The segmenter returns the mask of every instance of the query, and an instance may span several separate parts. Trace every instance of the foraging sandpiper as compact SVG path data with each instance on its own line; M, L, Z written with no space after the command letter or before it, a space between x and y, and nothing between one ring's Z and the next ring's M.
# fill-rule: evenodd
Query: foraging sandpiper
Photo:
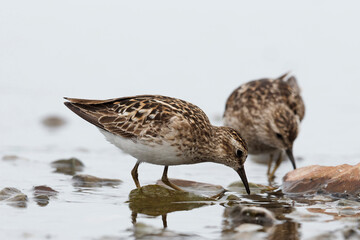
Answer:
M300 94L300 89L294 76L289 76L285 74L276 79L262 79L249 82L242 85L238 88L234 90L227 100L224 116L224 125L231 127L239 131L248 144L249 154L270 154L270 159L268 169L268 174L271 179L279 166L282 160L282 153L284 150L291 161L294 169L296 168L295 160L293 156L293 144L298 134L300 122L304 118L305 110L304 103ZM274 154L280 154L272 171L270 171Z
M205 162L220 163L233 168L239 175L249 195L250 191L244 167L247 156L247 145L237 131L231 128L213 126L204 112L197 106L179 99L156 95L144 95L104 100L93 100L65 98L68 102L63 103L72 111L87 121L99 128L109 142L136 158L137 162L131 173L136 186L140 187L138 179L138 167L141 162L145 162L165 166L161 180L167 185L178 190L182 190L169 181L167 175L168 167L173 165L190 164Z

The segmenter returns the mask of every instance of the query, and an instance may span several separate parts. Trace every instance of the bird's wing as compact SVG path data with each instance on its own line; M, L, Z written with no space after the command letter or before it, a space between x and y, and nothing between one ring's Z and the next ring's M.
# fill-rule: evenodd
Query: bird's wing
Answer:
M155 137L159 130L167 126L171 118L175 116L186 119L194 117L194 110L197 114L200 110L200 114L208 120L205 114L196 106L181 100L173 98L154 95L144 95L139 96L101 100L91 100L83 99L65 98L68 102L63 103L72 111L87 121L100 128L111 133L127 138L136 138L142 135L149 135Z

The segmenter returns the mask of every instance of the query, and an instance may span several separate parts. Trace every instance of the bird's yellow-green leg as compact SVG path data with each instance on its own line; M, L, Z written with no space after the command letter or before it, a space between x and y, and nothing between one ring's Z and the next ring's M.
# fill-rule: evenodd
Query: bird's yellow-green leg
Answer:
M283 157L282 159L282 156L283 155L281 151L277 160L276 160L274 168L270 174L269 177L271 179L273 178L276 171L280 165L282 161Z
M162 179L161 179L163 183L172 188L179 191L183 191L182 189L175 185L170 182L167 176L168 168L168 166L165 166L164 169L162 177Z
M273 155L271 152L270 156L270 160L269 158L268 165L267 174L269 177L270 173L271 167L273 160Z
M141 187L138 179L138 168L140 164L139 160L135 165L131 172L133 180L134 180L135 184L138 189Z

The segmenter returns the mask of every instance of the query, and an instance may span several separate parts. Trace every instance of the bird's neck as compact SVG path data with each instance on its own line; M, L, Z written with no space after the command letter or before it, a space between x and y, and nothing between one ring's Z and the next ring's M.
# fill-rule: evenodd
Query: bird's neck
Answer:
M205 159L209 162L219 163L223 162L219 156L221 156L221 152L222 146L224 143L223 139L224 137L223 131L222 127L212 126L211 129L209 137L206 140L202 145L207 147L202 149L202 153L201 153Z

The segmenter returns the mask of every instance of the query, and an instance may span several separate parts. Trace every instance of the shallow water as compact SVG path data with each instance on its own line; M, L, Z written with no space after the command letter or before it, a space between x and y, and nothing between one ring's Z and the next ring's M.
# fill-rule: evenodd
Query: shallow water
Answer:
M360 19L358 2L340 3L333 1L303 1L297 4L290 4L286 1L246 3L231 2L222 4L212 1L175 4L167 1L142 3L110 1L66 1L61 4L47 1L2 2L0 8L0 189L14 186L29 197L23 206L15 206L0 200L0 239L150 239L154 238L203 239L267 238L271 239L354 238L359 237L359 202L320 196L290 196L280 194L281 178L292 168L288 160L281 165L274 182L275 190L253 190L253 195L246 195L243 189L227 187L240 178L233 170L223 166L209 163L169 168L169 177L219 185L230 190L219 200L178 205L169 204L166 209L142 209L128 202L130 193L135 187L130 174L136 159L122 153L104 140L103 136L92 126L76 116L63 106L62 96L99 99L150 93L178 97L194 103L203 109L214 124L220 125L226 99L234 88L249 80L265 77L276 77L290 70L295 74L302 88L306 107L306 116L294 148L298 168L313 164L330 165L358 163L360 158L358 137L360 133L360 99L358 94L360 70L358 62L360 35L357 30ZM234 203L226 199L230 196L243 206L262 206L273 212L277 220L273 227L252 231L251 226L246 229L230 229L223 212ZM71 175L55 171L51 164L55 160L76 157L84 163L84 168L77 173L123 181L118 185L89 187L75 184ZM142 163L139 169L139 180L143 186L154 184L162 176L162 167ZM268 166L247 160L246 169L249 182L268 185L265 173ZM42 185L47 185L59 193L49 197L49 204L38 204L33 188ZM163 229L165 218L167 229Z
M130 192L135 188L130 173L135 160L131 157L122 153L109 144L101 148L68 147L65 140L65 146L36 148L9 147L1 149L1 154L16 154L20 158L0 161L0 178L1 186L16 187L29 197L25 207L15 207L1 201L0 234L4 237L18 239L24 238L39 239L51 238L56 239L72 238L93 239L104 239L151 238L175 236L179 239L205 238L210 239L235 239L240 234L233 230L229 231L224 222L226 220L223 216L225 209L235 203L227 200L228 195L235 195L242 206L259 206L264 207L275 213L277 221L273 227L265 231L247 233L241 236L256 238L267 236L271 239L306 239L333 231L331 235L335 236L345 228L357 229L359 225L360 203L342 199L335 199L319 196L291 197L282 195L279 189L272 190L268 189L262 190L252 189L253 195L247 195L242 187L227 187L232 183L239 180L237 175L232 169L216 164L203 164L173 167L169 168L169 176L184 179L221 185L230 190L221 199L208 202L177 204L152 205L148 201L135 205L128 202ZM74 182L71 175L58 172L50 163L61 158L76 156L85 164L84 169L75 173L87 174L99 177L119 179L123 181L120 185L97 187L78 187ZM142 185L154 184L161 176L162 167L142 163L139 169L139 178ZM268 184L265 174L267 166L250 161L246 163L249 181L259 184ZM46 206L39 206L35 200L33 186L46 185L59 192L56 196L52 196ZM39 129L45 135L56 135L63 131L70 133L77 130L68 125L58 132L48 132L39 124ZM277 175L282 177L292 165L287 161L282 164ZM302 156L301 165L306 161L310 161L310 157ZM102 140L102 136L93 129L96 138ZM275 181L275 187L282 183L278 176ZM167 230L164 230L164 215L166 219Z

